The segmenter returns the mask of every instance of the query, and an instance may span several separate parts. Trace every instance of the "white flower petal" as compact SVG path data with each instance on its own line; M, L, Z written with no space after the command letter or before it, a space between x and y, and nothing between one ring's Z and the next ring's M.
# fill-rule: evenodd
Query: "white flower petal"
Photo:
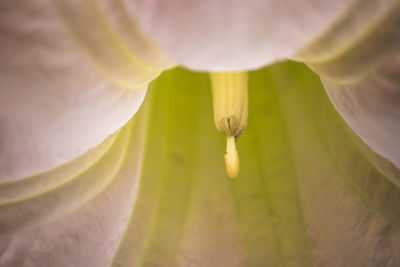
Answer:
M89 266L104 267L109 267L126 228L136 194L141 163L143 135L134 133L133 128L140 127L144 130L143 125L134 124L133 121L123 128L108 152L87 170L72 180L43 194L14 203L2 204L0 208L0 267L33 267L37 266L48 267L56 266L69 267L85 267ZM57 170L52 173L57 174Z
M367 144L376 152L391 161L396 166L400 169L400 64L400 50L389 57L374 71L365 76L362 80L351 84L342 84L326 78L324 82L327 91L336 108L350 126L362 139Z
M172 64L163 58L155 47L150 45L137 29L133 29L134 21L123 15L123 9L116 3L112 5L99 4L94 1L53 1L41 0L35 1L23 0L19 1L5 0L0 3L0 159L0 183L23 178L55 167L73 159L100 143L127 122L138 109L143 99L147 83L153 79L166 67Z
M334 25L320 37L312 41L308 46L297 52L293 58L305 62L320 75L343 82L352 82L362 79L363 75L374 69L376 65L381 63L387 56L395 51L400 45L400 3L396 0L388 0L384 1L376 0L363 0L354 5L347 15Z
M11 202L13 202L33 197L50 190L79 176L94 164L109 151L111 146L115 143L115 140L120 134L114 134L106 139L103 143L92 149L91 149L86 153L70 162L64 164L55 169L33 176L28 177L25 179L20 179L0 184L0 205Z
M188 68L207 70L232 70L253 69L272 62L286 58L321 34L350 9L357 0L303 0L299 1L265 0L234 1L230 0L217 1L213 0L176 0L167 2L160 0L124 0L129 11L138 21L143 30L171 57Z
M349 125L374 151L388 159L396 166L400 168L400 82L399 78L400 56L400 2L395 0L378 1L374 0L366 0L357 2L342 19L336 23L327 31L297 53L293 58L303 61L322 77L327 91L338 111Z

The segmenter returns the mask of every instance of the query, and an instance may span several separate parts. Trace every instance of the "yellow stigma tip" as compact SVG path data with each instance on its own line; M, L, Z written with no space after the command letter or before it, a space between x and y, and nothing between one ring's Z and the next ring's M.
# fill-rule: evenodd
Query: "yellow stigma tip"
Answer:
M225 157L226 170L229 177L234 178L238 175L239 171L239 160L238 151L236 150L235 143L235 138L232 136L228 136L227 139L227 146L226 150Z

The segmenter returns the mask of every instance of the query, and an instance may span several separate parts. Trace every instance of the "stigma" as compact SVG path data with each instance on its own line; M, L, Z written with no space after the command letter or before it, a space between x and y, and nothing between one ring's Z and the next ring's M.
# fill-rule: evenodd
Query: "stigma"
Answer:
M239 171L239 159L238 152L236 149L235 140L233 136L229 136L228 138L227 136L227 145L226 149L225 158L226 171L229 177L234 178L238 175Z

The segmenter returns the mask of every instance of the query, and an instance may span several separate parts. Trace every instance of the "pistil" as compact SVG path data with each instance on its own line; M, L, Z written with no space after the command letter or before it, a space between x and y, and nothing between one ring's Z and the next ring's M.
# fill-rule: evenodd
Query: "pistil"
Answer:
M227 137L227 145L225 157L226 170L228 175L233 178L237 176L239 172L239 158L235 143L243 132L247 125L248 109L247 74L246 72L236 72L234 73L212 73L210 74L213 98L214 118L215 124L218 131L224 133Z

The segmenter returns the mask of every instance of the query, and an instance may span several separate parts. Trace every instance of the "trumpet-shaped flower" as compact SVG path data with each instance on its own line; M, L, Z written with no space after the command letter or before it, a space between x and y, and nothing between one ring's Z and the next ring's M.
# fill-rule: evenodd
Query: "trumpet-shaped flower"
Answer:
M0 12L0 266L42 267L179 266L399 266L400 210L397 206L400 191L400 0L173 0L169 1L155 0L1 0ZM228 135L224 166L225 142L216 130Z

